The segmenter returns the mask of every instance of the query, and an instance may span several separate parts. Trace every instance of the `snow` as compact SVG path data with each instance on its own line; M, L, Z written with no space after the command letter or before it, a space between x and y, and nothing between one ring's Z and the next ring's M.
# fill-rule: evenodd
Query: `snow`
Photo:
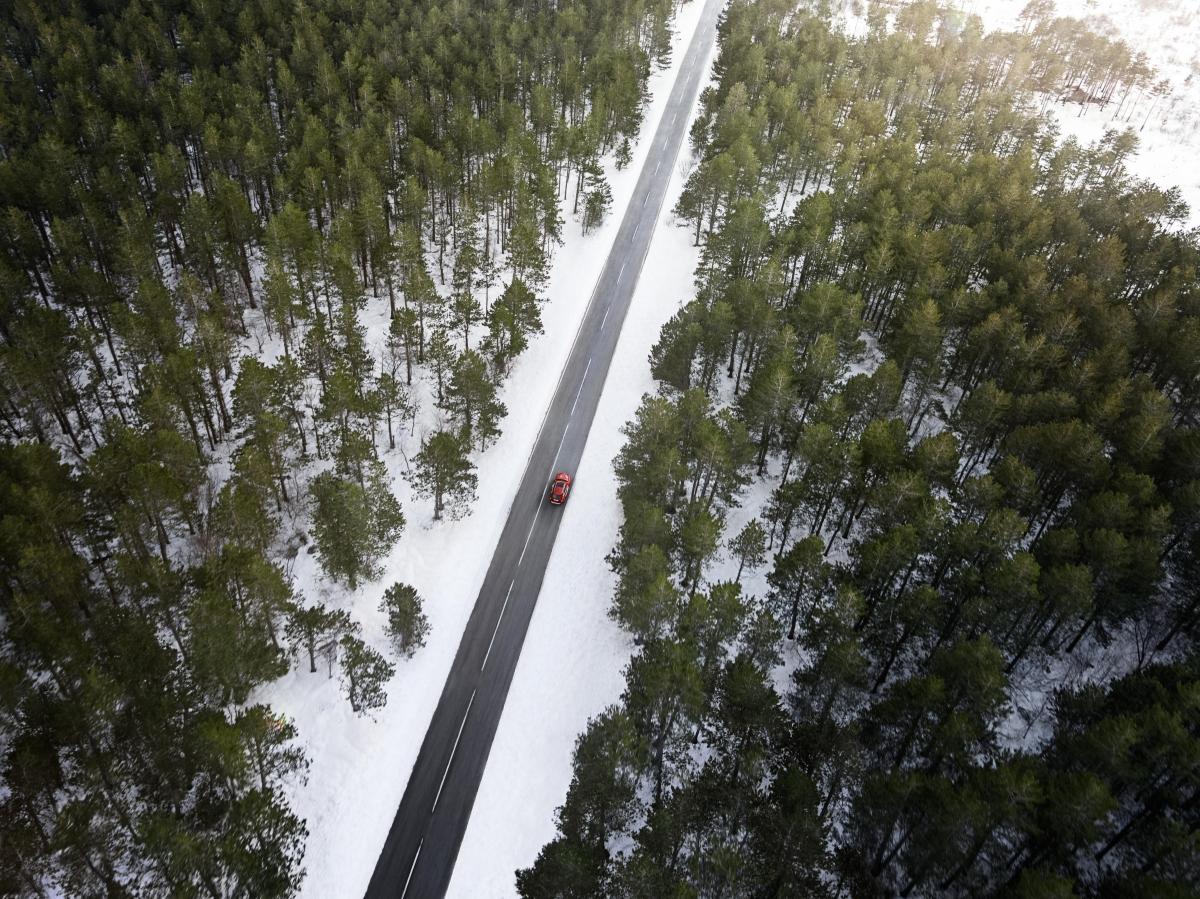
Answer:
M690 165L685 150L672 176L664 206L614 357L579 468L581 474L565 513L447 894L450 899L515 896L514 871L533 863L541 847L555 835L554 812L567 794L574 743L589 719L618 699L624 685L623 669L633 650L629 638L606 616L616 581L603 557L616 541L621 518L612 463L624 441L619 428L634 416L643 394L654 389L647 356L663 325L691 295L693 273L700 256L687 227L675 226L670 211L679 197ZM671 70L655 74L650 85L654 95L634 163L624 172L610 175L616 202L603 246L604 255L630 193L647 146L702 7L695 1L680 11Z
M307 598L349 609L373 647L386 645L378 604L384 589L399 580L415 585L423 597L431 628L427 646L398 664L386 707L371 718L357 717L320 660L315 676L303 665L253 696L295 720L311 763L306 784L292 785L289 800L310 829L301 896L362 895L390 826L517 487L527 458L590 294L612 241L702 6L693 0L676 17L671 67L653 74L642 133L626 170L605 166L614 197L606 223L585 236L564 202L565 242L555 253L543 316L545 331L518 361L500 393L508 409L499 441L477 457L480 497L469 517L432 525L430 502L414 499L402 475L407 463L399 451L385 457L409 523L378 579L351 593L323 578L315 557L303 549L291 568L296 586ZM450 885L450 897L514 896L514 869L530 865L555 830L553 813L569 787L573 745L588 719L619 698L632 645L607 614L615 580L602 557L616 541L620 518L611 463L623 441L620 428L634 413L644 393L655 389L646 357L662 325L690 295L698 252L686 227L676 227L670 213L691 163L680 159L580 464L582 478L567 509ZM1178 183L1192 211L1189 225L1200 223L1200 171L1192 165L1200 106L1195 77L1200 39L1200 14L1156 0L1105 0L1102 15L1171 82L1172 91L1140 133L1141 151L1128 163L1132 172L1167 187ZM1087 142L1127 123L1111 121L1113 109L1052 104L1064 134ZM963 11L980 14L988 28L1012 28L1026 0L958 0ZM428 383L413 384L422 415L402 446L409 455L438 420ZM730 517L728 535L759 510L773 482L762 480ZM1058 14L1085 17L1097 28L1103 25L1095 0L1058 0ZM377 348L386 325L386 301L374 303L364 322ZM748 593L763 595L766 568L743 577ZM1150 101L1130 125L1140 126Z
M1156 104L1145 92L1135 91L1122 110L1115 100L1106 107L1060 101L1056 95L1046 110L1055 121L1064 140L1072 137L1085 146L1099 141L1106 132L1132 130L1139 140L1139 150L1126 164L1131 173L1164 189L1178 187L1191 213L1182 224L1186 228L1200 227L1200 169L1193 164L1200 146L1200 5L1193 0L1053 0L1057 17L1084 20L1093 31L1114 40L1123 40L1134 53L1143 52L1156 74L1154 80L1169 82L1169 94ZM978 15L987 31L1019 31L1022 26L1019 16L1030 0L951 0L949 5L969 15ZM832 10L836 24L848 37L863 38L868 30L864 0L844 0Z
M1200 4L1188 0L1055 0L1055 16L1084 19L1092 30L1109 38L1123 40L1133 51L1145 53L1159 80L1167 79L1171 91L1152 111L1150 98L1142 97L1137 104L1127 103L1118 120L1114 117L1119 105L1113 101L1106 109L1090 103L1081 111L1080 104L1055 102L1049 105L1064 138L1073 136L1085 145L1098 141L1107 131L1132 129L1139 139L1139 151L1126 164L1131 173L1165 188L1178 187L1191 212L1185 226L1200 227L1200 168L1194 164L1200 142ZM1028 0L957 0L956 4L963 12L979 15L987 30L1019 30L1018 16Z
M306 782L290 784L288 800L309 829L301 897L362 895L394 817L524 468L513 463L528 457L594 283L602 268L702 6L692 1L676 16L671 67L652 74L643 128L630 165L618 173L610 160L606 170L613 193L613 210L605 224L585 236L563 203L565 243L555 250L543 318L545 333L531 342L499 392L508 409L499 440L477 457L478 502L462 520L431 523L431 502L414 498L402 474L422 435L439 425L429 383L413 381L413 397L421 411L412 433L397 434L400 450L384 456L407 519L406 531L383 562L382 576L352 592L324 577L310 543L288 566L295 587L306 599L349 610L368 644L382 649L387 643L378 606L384 590L398 580L417 587L431 626L427 644L412 659L397 661L387 706L372 717L354 716L338 682L320 658L314 675L302 657L293 671L251 696L294 720L311 763ZM553 811L566 791L573 745L587 718L618 697L630 648L619 628L606 617L613 581L602 557L615 541L620 518L610 464L620 445L619 427L633 415L642 392L652 387L646 356L662 325L687 296L698 254L684 229L667 228L655 240L618 348L581 467L590 477L581 482L568 509L451 887L453 896L512 895L514 868L530 863L553 831ZM361 319L377 352L386 333L387 301L373 300ZM684 182L676 171L662 217L667 217ZM251 337L268 358L279 349L260 333ZM286 526L292 532L308 529L302 514Z

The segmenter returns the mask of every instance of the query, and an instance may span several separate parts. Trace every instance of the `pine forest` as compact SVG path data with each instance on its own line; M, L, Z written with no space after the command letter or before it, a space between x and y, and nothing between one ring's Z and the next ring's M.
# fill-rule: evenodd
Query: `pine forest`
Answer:
M659 391L643 400L616 465L624 524L608 560L619 578L610 613L636 644L620 700L593 719L576 744L571 786L557 814L557 835L517 878L522 897L946 897L1178 899L1200 895L1200 503L1200 245L1177 195L1131 177L1124 166L1137 141L1128 131L1090 148L1061 138L1043 114L1046 91L1080 81L1115 98L1154 83L1144 60L1037 2L1026 5L1018 32L996 34L936 3L870 4L861 34L834 28L829 3L732 0L722 22L714 78L691 136L698 159L674 213L702 248L691 298L663 329L650 357ZM743 584L757 571L764 589L754 596Z
M412 655L425 637L420 595L398 583L383 598L396 652L372 648L344 609L325 607L289 577L291 559L315 548L327 577L351 587L377 576L379 559L402 539L407 517L390 488L384 462L417 416L418 386L428 379L444 427L427 435L405 469L438 518L468 512L474 451L496 438L505 413L496 388L536 332L547 266L561 233L559 204L604 218L607 192L598 157L627 154L641 119L647 75L669 50L670 0L439 3L416 0L136 0L93 3L17 0L4 6L0 86L0 864L2 895L288 897L301 885L306 826L284 799L281 782L305 776L294 724L250 696L293 666L338 668L348 704L365 715L386 701L392 656ZM365 326L384 321L379 348Z
M1133 174L1140 134L1172 89L1143 52L1042 0L1014 0L1014 28L990 28L964 0L725 0L680 159L659 177L679 183L657 221L695 248L692 277L634 297L670 308L642 334L652 381L604 474L582 471L566 508L539 503L520 560L542 516L593 516L602 534L606 490L619 522L616 542L571 548L611 573L607 613L629 659L575 743L555 812L505 894L532 899L900 899L1200 899L1200 233L1180 190ZM316 821L293 802L314 769L312 734L274 703L273 685L337 689L338 713L370 725L399 705L426 708L410 753L434 739L436 701L405 669L439 639L436 693L455 689L452 655L485 645L481 685L510 597L481 637L436 632L445 586L394 576L401 560L442 546L482 580L496 546L455 545L483 499L502 503L494 534L522 508L482 463L534 401L510 386L541 340L573 347L596 305L591 282L569 285L574 317L548 318L555 258L618 233L643 151L667 139L670 81L689 76L679 21L698 22L707 0L9 0L0 55L0 895L19 897L305 897L307 870L341 863L306 853ZM1104 107L1120 125L1092 143L1062 127L1075 105ZM475 688L436 788L439 799L481 690ZM467 872L452 895L490 895ZM604 364L597 393L625 386ZM385 894L413 897L403 876Z

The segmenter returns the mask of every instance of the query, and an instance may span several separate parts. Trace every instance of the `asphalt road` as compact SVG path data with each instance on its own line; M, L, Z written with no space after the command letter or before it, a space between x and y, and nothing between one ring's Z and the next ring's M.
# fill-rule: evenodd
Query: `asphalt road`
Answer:
M445 685L367 891L368 899L391 897L433 898L445 895L564 511L570 507L550 507L545 498L554 473L564 469L586 482L589 472L577 470L626 313L630 304L706 67L702 65L715 39L715 28L724 0L707 0L610 252L595 287L541 428Z

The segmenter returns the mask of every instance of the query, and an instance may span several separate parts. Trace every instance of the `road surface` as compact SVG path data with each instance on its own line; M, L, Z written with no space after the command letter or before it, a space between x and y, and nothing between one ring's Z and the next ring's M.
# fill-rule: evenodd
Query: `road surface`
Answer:
M715 39L716 22L725 0L706 1L617 235L595 287L541 428L451 669L366 893L367 899L429 899L445 895L565 507L548 506L545 497L554 472L577 470L626 313L630 304L706 67L704 62Z

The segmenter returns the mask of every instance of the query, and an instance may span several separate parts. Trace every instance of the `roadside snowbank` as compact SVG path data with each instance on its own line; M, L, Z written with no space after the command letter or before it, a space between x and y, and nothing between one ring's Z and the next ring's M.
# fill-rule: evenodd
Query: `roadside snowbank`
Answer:
M292 784L288 799L309 828L301 897L360 896L365 890L402 795L517 487L528 455L594 283L606 258L702 6L694 1L682 7L675 22L671 67L652 74L643 127L629 166L618 173L610 160L606 170L613 193L613 210L605 224L584 236L566 201L562 203L565 243L555 249L543 319L545 330L519 359L499 394L508 409L499 440L477 458L479 499L469 515L458 521L431 522L431 503L414 498L403 474L423 435L440 423L429 383L412 384L421 413L411 433L397 434L399 449L384 456L407 519L406 531L384 562L382 577L351 592L325 578L315 557L305 548L289 566L296 589L309 600L349 610L369 644L382 649L386 644L379 604L384 590L397 580L415 585L424 600L431 627L427 645L410 660L400 660L389 688L389 704L372 719L354 716L337 680L318 659L318 674L310 674L304 660L285 677L256 691L251 701L263 701L295 721L311 764L306 784ZM620 670L628 651L618 630L605 619L609 593L604 557L616 536L616 501L598 483L587 490L607 505L589 511L587 532L565 530L558 543L579 555L567 564L576 570L567 585L557 577L563 561L557 554L542 597L568 597L587 606L586 614L570 615L573 628L590 621L571 661L572 672L596 672L586 683L604 692L579 694L565 689L560 699L562 716L551 716L557 746L567 747L559 765L569 778L571 744L593 709L588 696L615 698L621 683ZM649 377L645 356L661 325L689 286L696 255L670 250L664 280L681 285L666 308L649 302L654 319L640 320L646 297L631 311L625 334L636 331L641 342L620 356L610 378L610 393L630 387L632 401L615 409L602 403L597 428L612 424L612 434L631 414L643 385L621 378L631 359ZM566 779L544 793L545 802L537 805L525 796L519 804L541 828L529 836L506 820L505 828L536 849L545 839L544 827L565 789ZM363 320L377 353L387 332L387 303L373 302ZM541 773L532 758L513 757L499 741L492 751L536 781ZM487 860L486 880L494 883L500 870L510 878L516 862ZM483 896L470 876L455 878L462 895ZM616 447L599 454L588 467L608 470ZM519 707L524 698L519 672L508 707ZM495 813L481 792L476 814ZM593 602L584 595L583 584L600 589ZM661 248L652 253L647 268L663 257ZM672 293L656 279L658 298ZM552 638L565 648L573 645L559 634ZM500 733L515 713L506 710ZM542 648L532 629L529 644ZM473 845L469 829L464 852Z
M616 581L604 558L616 541L621 518L612 463L625 440L619 429L633 417L644 393L655 390L647 356L663 325L693 293L693 273L700 257L688 228L675 226L671 214L692 163L685 147L673 174L659 221L615 354L579 468L588 475L581 479L566 510L447 894L450 899L491 899L515 895L514 871L531 864L555 831L554 813L570 785L573 745L589 719L618 698L624 686L623 670L634 649L626 634L606 616ZM674 77L674 68L655 77L655 105L647 116L641 147L647 144ZM698 18L700 3L692 3L680 13L673 60L677 65ZM641 161L616 177L629 178L620 195L627 198ZM624 201L614 203L613 226L624 212ZM703 65L711 68L711 53Z

